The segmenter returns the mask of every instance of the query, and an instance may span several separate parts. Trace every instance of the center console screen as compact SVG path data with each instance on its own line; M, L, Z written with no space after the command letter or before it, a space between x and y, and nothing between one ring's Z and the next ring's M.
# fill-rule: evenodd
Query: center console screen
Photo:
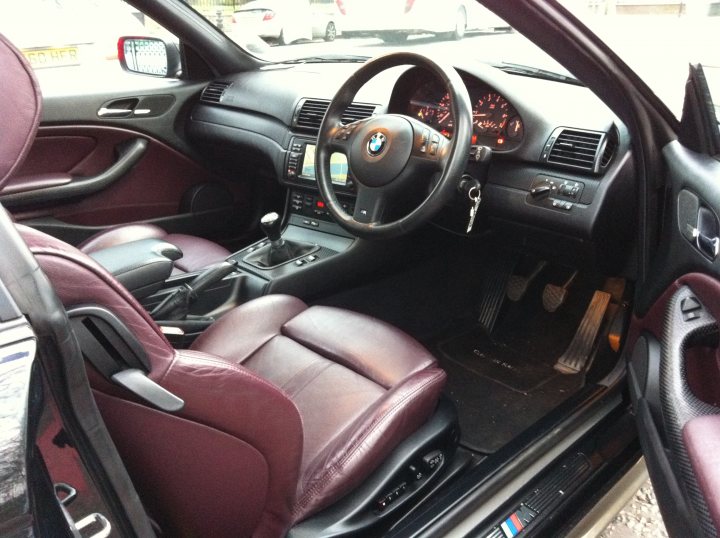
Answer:
M348 177L348 165L346 156L341 153L332 153L330 160L330 172L333 185L346 186ZM316 179L315 166L316 145L312 144L306 144L305 149L300 176L305 178Z

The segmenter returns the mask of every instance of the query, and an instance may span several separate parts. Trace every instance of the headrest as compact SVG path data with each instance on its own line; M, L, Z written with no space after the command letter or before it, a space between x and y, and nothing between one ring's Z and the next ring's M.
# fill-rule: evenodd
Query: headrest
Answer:
M0 190L23 162L35 137L40 117L42 102L39 86L32 69L20 51L11 44L4 36L0 33L0 75L2 79L0 102Z

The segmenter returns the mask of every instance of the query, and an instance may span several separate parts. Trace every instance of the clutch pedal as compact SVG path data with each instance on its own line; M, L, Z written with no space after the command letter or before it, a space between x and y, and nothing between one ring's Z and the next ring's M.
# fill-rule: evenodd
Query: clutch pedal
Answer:
M544 260L537 263L533 271L529 276L513 275L510 276L507 282L507 296L510 301L517 302L522 300L533 280L537 277L547 264Z

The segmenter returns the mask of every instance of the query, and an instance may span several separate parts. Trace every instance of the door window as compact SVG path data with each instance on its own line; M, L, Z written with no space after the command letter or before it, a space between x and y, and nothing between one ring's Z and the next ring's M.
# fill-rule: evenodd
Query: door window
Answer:
M173 39L166 31L148 17L121 0L24 0L0 2L0 31L21 50L35 71L44 92L64 91L75 92L100 83L114 87L118 84L139 84L140 77L126 73L121 69L118 59L117 41L120 36L154 36Z

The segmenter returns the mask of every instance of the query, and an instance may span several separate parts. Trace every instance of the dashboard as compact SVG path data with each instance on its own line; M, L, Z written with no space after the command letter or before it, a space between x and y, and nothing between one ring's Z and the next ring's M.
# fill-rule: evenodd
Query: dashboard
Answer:
M465 172L484 184L481 210L483 225L541 235L545 244L551 244L557 239L575 241L583 250L590 245L611 249L626 241L632 226L622 216L633 215L635 180L630 140L626 126L586 87L505 72L484 63L455 65L469 93L473 116L472 149ZM239 176L274 178L287 190L291 223L336 233L316 186L313 157L318 129L328 105L339 88L361 64L327 64L272 67L241 73L212 82L208 98L204 92L193 109L187 129L191 138L209 153L223 151L226 158L235 161ZM414 117L451 139L454 125L447 88L419 67L398 67L380 73L360 90L346 112L349 119L388 113ZM345 159L334 155L332 166L334 190L350 212L354 203L354 176ZM466 236L468 201L459 194L456 201L439 215L444 229ZM493 153L488 164L474 162L480 146L489 147ZM597 256L607 258L611 253L603 252ZM472 233L483 233L478 225Z

